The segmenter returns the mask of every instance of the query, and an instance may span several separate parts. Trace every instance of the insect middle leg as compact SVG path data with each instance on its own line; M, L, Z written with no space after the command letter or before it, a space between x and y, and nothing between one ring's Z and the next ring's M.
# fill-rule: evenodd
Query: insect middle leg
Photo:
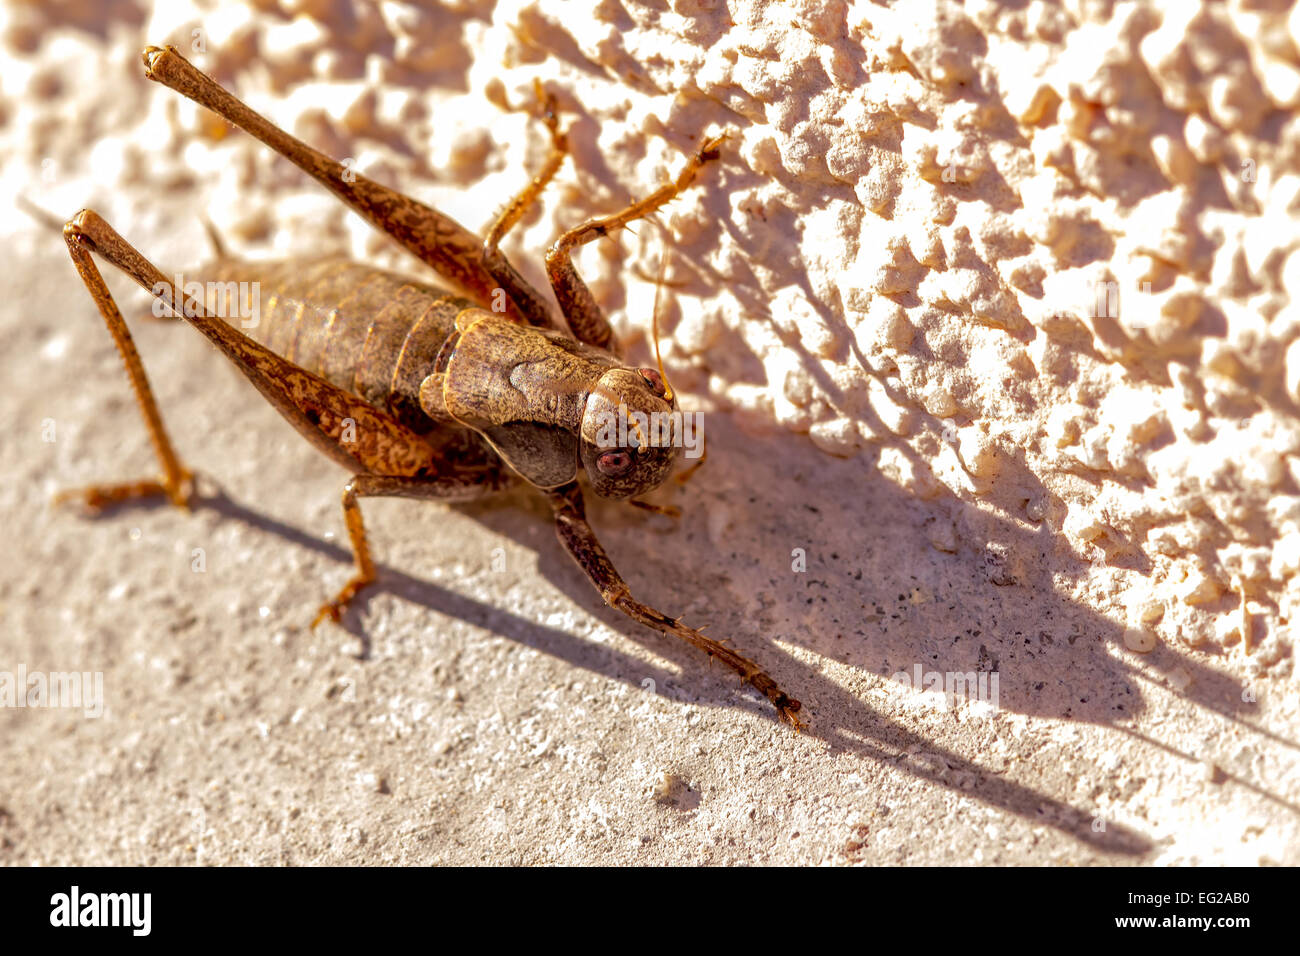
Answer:
M483 256L486 267L520 307L530 324L545 327L557 327L545 300L517 271L500 250L499 245L504 236L514 227L554 177L568 153L567 137L559 128L556 104L553 96L544 91L539 80L535 82L535 93L551 138L551 148L542 168L533 178L505 207L494 222L483 244Z
M497 491L503 486L504 477L500 472L469 468L457 470L454 463L443 463L442 474L433 478L419 477L413 478L363 474L355 475L344 488L342 499L343 511L356 566L354 574L333 599L323 604L311 624L313 629L328 617L336 622L359 592L377 579L368 543L358 499L365 497L400 497L462 502L476 499Z
M782 719L797 731L804 727L798 715L801 708L800 702L784 693L773 679L756 664L721 643L635 599L607 555L586 518L582 492L575 482L547 493L555 516L557 532L561 541L609 606L618 610L639 623L683 640L722 662L768 698Z

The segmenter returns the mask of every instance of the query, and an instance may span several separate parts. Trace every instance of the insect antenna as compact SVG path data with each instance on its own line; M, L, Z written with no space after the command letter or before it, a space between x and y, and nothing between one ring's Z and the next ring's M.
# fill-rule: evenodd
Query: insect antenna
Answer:
M64 221L48 211L36 205L19 193L14 197L15 205L21 210L37 222L48 229L61 234L64 226Z
M201 220L214 254L218 260L223 260L229 258L229 254L220 235L215 226L207 216L202 216Z
M655 355L659 373L665 388L665 398L669 403L673 401L674 394L665 371L660 352L659 320L661 299L669 254L666 246L660 261L659 275L657 279L652 317L652 336L654 341Z

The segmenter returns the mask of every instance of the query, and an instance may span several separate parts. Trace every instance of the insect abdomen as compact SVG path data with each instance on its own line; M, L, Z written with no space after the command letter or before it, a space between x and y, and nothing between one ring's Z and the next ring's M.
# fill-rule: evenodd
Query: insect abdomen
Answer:
M419 403L419 385L432 370L439 352L455 330L455 316L474 303L406 277L343 259L323 259L304 262L246 262L226 259L208 270L214 281L208 286L208 306L256 340L297 365L391 413L416 430L425 431L437 424L423 412ZM229 283L257 283L255 294L233 287ZM258 303L257 315L248 315L251 302ZM233 302L230 295L251 296L242 302Z

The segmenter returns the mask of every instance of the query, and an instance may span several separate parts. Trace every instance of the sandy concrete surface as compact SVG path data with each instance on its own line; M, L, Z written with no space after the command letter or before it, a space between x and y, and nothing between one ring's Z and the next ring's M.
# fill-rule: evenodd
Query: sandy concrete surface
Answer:
M680 521L593 501L592 522L638 596L750 654L803 702L810 732L796 736L730 674L607 611L554 537L542 502L523 493L472 508L380 499L363 505L383 580L334 627L306 625L351 571L338 496L347 476L304 443L211 347L184 325L146 321L148 295L109 271L182 454L201 476L198 508L124 507L94 519L48 505L57 488L151 475L152 452L112 345L57 236L5 205L0 337L5 397L0 578L0 861L8 864L285 863L1300 864L1300 720L1290 630L1300 602L1300 232L1300 14L1275 3L737 3L363 2L157 3L111 0L0 7L0 163L7 188L60 215L94 207L169 275L205 258L204 216L238 249L256 258L340 252L418 274L420 267L282 160L143 77L139 49L166 42L294 134L480 229L545 156L546 136L526 111L535 77L559 96L574 157L505 249L542 286L541 253L559 231L656 186L706 132L732 132L722 159L659 219L577 257L632 356L642 360L660 253L672 248L664 359L686 407L705 410L710 458L690 484L656 494L684 509ZM75 671L103 682L92 706L10 706L4 691Z

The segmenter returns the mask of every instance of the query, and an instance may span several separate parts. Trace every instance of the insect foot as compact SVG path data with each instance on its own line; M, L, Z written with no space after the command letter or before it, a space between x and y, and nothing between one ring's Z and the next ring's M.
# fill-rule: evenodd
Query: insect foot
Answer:
M184 468L179 482L170 485L166 480L146 480L114 484L106 484L60 490L52 496L51 505L56 507L72 502L78 503L86 510L92 513L98 513L113 505L127 501L164 496L174 505L188 511L193 493L193 473Z
M652 628L680 638L704 651L711 659L715 657L738 674L772 703L782 720L799 733L805 728L798 715L802 706L800 702L784 693L774 679L753 662L729 648L722 642L708 638L699 630L686 625L634 599L625 591L613 594L607 600L611 607Z

